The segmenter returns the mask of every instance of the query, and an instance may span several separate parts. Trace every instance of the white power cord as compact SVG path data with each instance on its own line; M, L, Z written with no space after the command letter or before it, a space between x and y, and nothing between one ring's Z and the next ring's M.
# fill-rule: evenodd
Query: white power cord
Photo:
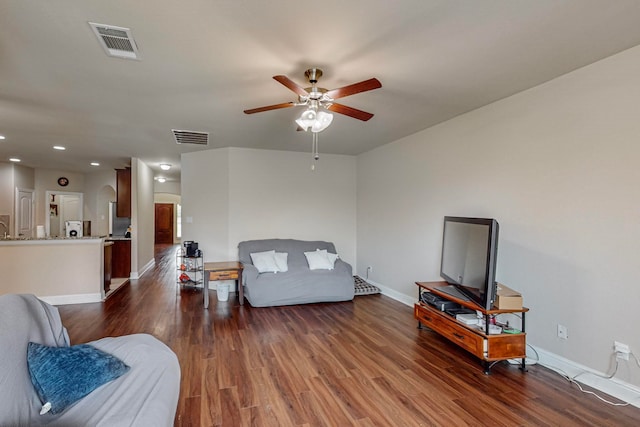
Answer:
M582 385L575 379L588 372L582 372L572 377L565 372L561 369L546 365L542 365L554 371L564 378L569 382L576 385L581 392L592 395L603 402L612 406L628 406L631 404L629 402L619 403L610 401L604 398L596 393L589 390L585 390ZM600 375L596 373L591 372L590 374L598 377L606 379L610 379L614 377L617 372L619 364L618 358L616 356L616 362L614 370L611 374L607 375ZM634 358L640 368L640 362L632 352L630 353Z
M576 385L580 391L586 394L591 394L603 402L613 406L628 406L632 403L627 402L621 403L610 401L595 393L589 390L585 390L582 386L576 379L587 372L581 372L572 377L561 369L550 365L541 365L557 373L569 382ZM527 366L532 365L539 364L539 355L533 346L526 344L535 354L535 360L527 357L525 362ZM606 379L610 379L614 377L617 372L619 364L619 360L616 356L616 363L613 372L608 375L600 375L596 373L589 373L595 376ZM514 365L521 365L521 359L509 359L507 363ZM639 368L640 366L640 359L632 352L629 353L632 356ZM532 360L532 363L526 363L528 360Z

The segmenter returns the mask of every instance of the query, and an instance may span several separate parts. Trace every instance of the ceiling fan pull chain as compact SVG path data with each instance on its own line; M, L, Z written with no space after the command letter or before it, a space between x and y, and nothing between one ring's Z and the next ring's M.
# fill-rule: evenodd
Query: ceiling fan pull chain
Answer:
M318 134L316 133L312 133L312 154L315 161L317 162L319 158L318 147ZM312 163L311 170L314 171L315 169L315 163Z

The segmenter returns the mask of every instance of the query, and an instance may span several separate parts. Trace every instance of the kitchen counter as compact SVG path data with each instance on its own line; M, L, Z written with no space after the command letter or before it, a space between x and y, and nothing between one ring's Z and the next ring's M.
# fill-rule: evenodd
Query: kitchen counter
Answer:
M93 236L88 236L86 237L58 237L36 238L14 237L0 238L0 245L7 244L29 244L33 243L38 244L43 244L54 243L56 244L66 242L74 243L91 242L103 239L101 237Z
M30 293L54 305L75 303L98 302L104 300L104 258L105 240L100 237L84 237L82 238L12 238L0 240L0 294L15 293Z

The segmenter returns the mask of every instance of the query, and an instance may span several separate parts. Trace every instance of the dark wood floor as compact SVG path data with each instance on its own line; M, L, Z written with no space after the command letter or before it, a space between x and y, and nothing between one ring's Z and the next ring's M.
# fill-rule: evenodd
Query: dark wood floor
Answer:
M111 336L142 332L152 334L170 346L177 353L182 369L181 391L175 422L176 426L464 426L572 426L640 426L640 409L633 407L612 407L582 393L556 374L540 366L530 366L526 374L506 362L496 365L491 376L484 375L477 360L429 330L418 331L411 308L382 295L356 297L353 302L267 308L253 308L247 304L240 306L237 301L217 302L215 291L211 291L211 306L204 310L202 290L182 289L175 282L175 246L157 246L156 268L120 290L104 303L61 306L60 312L74 344Z

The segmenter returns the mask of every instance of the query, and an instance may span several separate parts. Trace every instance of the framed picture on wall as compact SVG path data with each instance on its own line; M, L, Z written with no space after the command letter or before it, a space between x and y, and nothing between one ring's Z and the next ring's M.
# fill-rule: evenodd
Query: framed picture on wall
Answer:
M50 204L50 216L58 216L58 205L56 204Z

